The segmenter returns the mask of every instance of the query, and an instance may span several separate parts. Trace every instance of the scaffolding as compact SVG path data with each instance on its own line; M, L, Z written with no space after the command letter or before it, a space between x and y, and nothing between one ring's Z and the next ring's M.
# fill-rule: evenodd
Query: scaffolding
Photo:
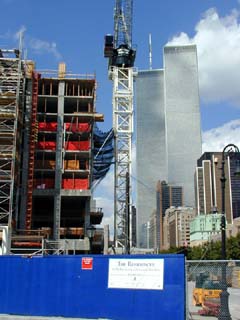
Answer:
M38 83L39 75L37 72L33 72L32 83L32 103L31 118L29 138L29 152L28 159L29 157L28 167L28 171L27 198L26 219L25 224L26 230L31 230L32 222L32 218L33 196L34 174L34 165L35 147L37 140L38 127L37 118L37 112L38 90Z
M65 247L70 254L88 251L90 245L86 230L93 225L101 223L102 212L90 210L92 174L93 133L93 126L96 121L103 121L103 116L95 111L96 80L94 75L85 77L76 75L66 78L65 66L61 65L57 76L54 72L53 77L41 78L40 73L34 72L34 61L21 61L20 50L0 50L0 254L30 254L39 252L44 248L51 252L53 248L58 252L63 252L60 248ZM101 247L94 237L93 246L98 252Z
M15 49L11 50L0 49L0 229L4 230L6 234L6 243L2 244L3 253L8 253L10 249L11 230L14 225L16 211L16 207L18 203L19 188L17 188L19 184L20 144L21 136L19 132L22 122L22 117L24 74L24 70L19 50Z

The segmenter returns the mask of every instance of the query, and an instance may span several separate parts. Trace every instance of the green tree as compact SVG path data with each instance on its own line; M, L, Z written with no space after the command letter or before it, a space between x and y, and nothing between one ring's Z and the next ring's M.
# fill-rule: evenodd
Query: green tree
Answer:
M216 242L211 241L198 246L192 247L183 247L175 248L177 247L172 247L168 250L161 251L161 253L165 254L172 253L183 253L185 254L187 259L190 260L221 260L222 258L221 249L222 251L222 245L221 241L214 241ZM235 237L231 237L227 239L226 243L227 259L230 260L239 260L240 258L240 233Z
M231 237L228 239L227 240L227 259L239 260L240 258L240 233L235 237Z

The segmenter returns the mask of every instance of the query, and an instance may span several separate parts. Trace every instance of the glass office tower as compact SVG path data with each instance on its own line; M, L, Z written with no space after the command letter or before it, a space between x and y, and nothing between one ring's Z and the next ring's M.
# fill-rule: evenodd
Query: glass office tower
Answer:
M139 71L137 78L137 86L136 96L137 102L136 125L137 136L136 137L136 163L137 177L136 181L137 199L137 238L138 246L146 247L146 236L143 235L143 227L142 226L146 224L155 207L156 199L156 181L158 180L160 172L162 180L167 180L167 165L166 156L167 158L166 145L165 112L164 107L164 74L163 70L153 70L149 71Z
M199 98L198 76L197 55L196 46L193 45L189 46L165 46L164 51L165 92L165 107L167 134L168 179L168 183L184 186L184 205L189 206L194 206L195 202L194 197L194 174L197 160L201 154L201 134L200 121Z
M164 49L164 66L163 70L151 70L139 72L136 80L136 92L137 106L136 123L137 139L136 143L137 157L137 214L138 236L138 246L145 246L142 240L141 230L141 226L149 220L151 214L156 207L154 192L157 180L164 180L169 184L183 187L183 204L186 206L194 206L195 201L194 196L194 173L197 161L201 154L201 137L198 80L197 49L195 45L189 45L185 46L166 46Z

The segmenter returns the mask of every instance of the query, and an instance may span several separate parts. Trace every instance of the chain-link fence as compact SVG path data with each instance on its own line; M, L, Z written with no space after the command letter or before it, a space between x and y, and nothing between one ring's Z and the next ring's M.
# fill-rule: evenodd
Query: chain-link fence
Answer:
M220 260L202 261L186 261L186 279L187 283L186 287L187 315L187 319L191 319L195 320L200 319L219 319L240 320L240 260L218 261Z

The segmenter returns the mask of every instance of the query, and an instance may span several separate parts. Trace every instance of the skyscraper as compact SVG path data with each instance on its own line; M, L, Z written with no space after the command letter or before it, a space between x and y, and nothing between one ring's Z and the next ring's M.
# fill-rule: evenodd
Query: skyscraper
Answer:
M137 170L137 182L136 186L137 194L137 239L138 245L143 246L145 237L140 238L143 228L142 226L146 224L155 207L156 201L156 181L160 174L162 180L167 180L167 163L166 144L164 100L164 74L163 70L155 70L151 71L139 71L137 78L137 106L136 125L137 133L136 148Z
M141 245L141 225L147 222L155 207L155 185L156 179L164 180L168 183L172 185L182 186L184 195L183 204L191 206L195 203L194 194L194 172L197 160L201 154L201 138L198 83L197 50L195 45L190 45L186 46L166 46L164 49L164 68L160 70L139 71L136 81L136 89L137 107L136 124L137 138L136 142L137 166L137 206L138 244Z
M158 181L157 183L156 194L156 242L157 246L161 251L163 248L164 241L163 228L163 221L165 214L166 210L171 207L182 207L183 203L183 188L179 186L172 186L168 185L165 181Z
M197 163L198 165L196 169L195 178L196 206L198 215L211 213L214 211L221 213L222 207L222 199L221 180L222 152L206 152L199 158ZM240 216L240 179L234 175L236 167L236 159L230 159L228 156L225 165L225 174L226 178L225 187L225 208L227 220L228 223L232 223L233 219ZM236 158L240 159L240 154L236 154Z
M198 76L197 55L197 50L195 45L189 46L169 46L164 48L165 93L165 102L166 136L167 157L168 167L168 184L182 185L184 189L184 205L190 206L194 206L194 173L197 159L201 153L201 132L200 121L199 98Z

